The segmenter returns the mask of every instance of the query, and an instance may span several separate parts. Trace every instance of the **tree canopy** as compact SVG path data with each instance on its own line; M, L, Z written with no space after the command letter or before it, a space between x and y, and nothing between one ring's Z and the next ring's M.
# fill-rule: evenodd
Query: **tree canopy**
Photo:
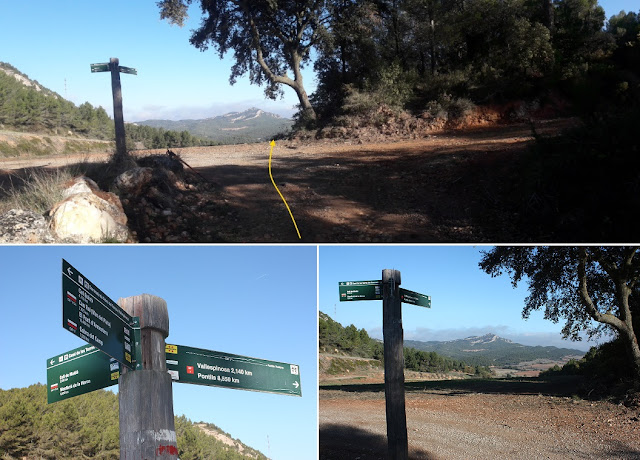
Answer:
M499 247L484 253L479 265L481 269L492 276L509 275L514 286L525 279L528 284L529 294L525 301L523 317L527 318L532 311L543 309L545 318L557 322L564 318L563 336L580 341L580 332L585 331L592 337L606 330L616 333L626 345L628 363L636 380L640 384L640 349L638 345L638 334L640 330L640 290L638 284L640 277L640 248L619 246L609 247L567 247L563 246L541 247ZM592 320L599 324L594 325Z
M249 2L243 0L223 1L163 0L158 2L161 18L182 26L192 3L200 4L202 23L191 35L190 43L203 51L212 45L221 56L232 51L235 60L230 77L232 84L239 76L248 74L252 83L265 86L265 94L273 99L280 93L283 84L296 90L303 116L336 121L342 115L370 111L384 104L393 108L421 112L432 110L435 103L446 106L448 100L465 99L479 104L526 98L552 99L560 93L580 107L582 99L595 99L611 90L628 99L638 96L637 82L640 77L636 58L640 44L637 14L630 13L613 16L605 29L605 12L596 0L468 0L464 1L422 0L264 0ZM308 98L300 70L303 65L313 64L317 75L317 89Z
M309 62L311 49L318 44L325 31L326 13L325 0L285 1L261 0L254 1L236 0L232 1L218 0L210 1L200 0L203 17L200 28L193 32L189 43L203 51L214 45L221 58L229 50L233 51L235 62L231 70L230 83L235 83L237 78L248 73L251 82L258 85L265 85L265 96L274 99L281 94L280 84L288 86L296 91L304 117L312 119L316 117L304 86L301 67ZM162 18L174 24L183 25L187 16L188 6L193 0L163 0L158 2ZM292 71L292 78L287 74Z
M48 405L46 385L36 384L28 387L0 391L0 457L4 459L22 458L61 459L93 458L98 459L119 459L118 396L110 391L100 390ZM262 453L242 444L242 453L206 432L184 416L175 416L175 425L179 457L190 460L212 458L226 460L267 459ZM214 424L201 424L209 430L221 431Z

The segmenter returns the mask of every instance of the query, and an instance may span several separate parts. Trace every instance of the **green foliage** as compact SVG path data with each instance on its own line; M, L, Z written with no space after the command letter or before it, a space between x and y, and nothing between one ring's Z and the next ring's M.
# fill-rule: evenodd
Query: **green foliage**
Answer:
M301 67L309 62L311 50L325 33L325 2L278 2L271 0L255 0L251 2L241 1L201 0L202 21L200 27L192 33L190 43L203 51L213 45L221 59L229 50L233 50L235 62L231 69L230 83L234 84L240 76L248 74L250 82L259 86L265 85L265 96L274 99L282 95L281 85L289 86L295 90L300 102L301 107L311 118L315 118L315 114L308 100L300 74ZM182 24L186 16L187 6L192 0L163 0L157 3L161 10L161 18L173 23ZM292 73L292 78L287 75L288 71Z
M589 110L588 99L599 99L603 84L617 88L618 93L633 93L640 76L638 17L635 13L620 14L611 18L605 31L604 11L595 0L563 0L543 2L532 0L477 0L462 2L441 2L433 0L368 0L361 1L328 1L329 26L318 51L315 67L318 74L318 86L311 99L324 119L333 119L351 111L365 111L377 103L422 112L426 105L447 93L454 98L467 98L475 103L544 97L551 92L560 92L573 101L577 110Z
M619 337L611 341L595 347L591 347L585 356L579 360L569 360L566 364L561 367L557 365L540 374L541 377L563 375L581 375L589 379L595 379L601 382L607 382L612 383L621 380L627 380L632 378L629 367L626 363L626 352L624 343Z
M0 390L0 455L10 458L28 457L33 458L60 459L82 458L115 459L119 458L118 410L117 396L110 392L102 390L50 405L46 404L46 385L33 385L23 389Z
M620 246L602 247L591 246L587 247L511 247L501 246L484 253L479 267L493 277L506 273L512 280L514 287L525 278L529 286L529 295L525 300L523 317L527 319L532 311L544 309L545 318L555 322L564 319L563 336L580 341L580 332L585 331L592 337L600 335L604 330L615 332L627 348L625 367L634 375L636 382L640 384L640 351L637 338L640 331L640 289L637 282L640 278L640 248Z
M118 396L109 391L100 390L51 404L46 403L46 385L36 384L26 388L0 390L0 457L4 459L24 458L61 459L89 458L94 459L119 459ZM234 460L249 459L267 460L263 454L235 440L236 445L242 447L244 453L240 454L238 450L223 443L205 432L183 416L174 418L180 459L211 459ZM215 425L203 424L206 429L217 430Z
M27 86L1 69L8 70L15 74L27 78L10 65L0 62L0 124L18 130L35 132L42 131L58 134L65 134L69 131L88 137L100 139L109 139L114 137L114 129L105 110L101 108L94 108L90 103L85 103L78 107L49 90Z
M179 148L207 145L214 145L214 142L193 135L189 132L185 130L179 132L174 130L166 130L162 128L158 128L145 125L127 124L125 129L126 135L127 150L134 150L138 148L152 149Z
M34 132L43 132L61 135L72 135L103 140L112 140L115 136L114 124L102 107L93 107L90 103L86 102L77 107L57 94L45 88L25 85L6 72L7 71L25 78L29 78L10 65L0 62L0 126L21 131ZM187 147L197 145L209 145L210 142L193 136L186 132L168 131L128 124L125 130L130 149L138 142L145 148L168 148ZM52 149L44 137L44 143L37 139L20 140L16 146L11 146L6 143L0 144L0 152L6 156L16 156L22 154L38 155L52 153ZM85 143L67 141L64 153L74 153L87 148Z
M358 330L353 324L345 328L340 324L333 320L327 315L321 313L319 324L320 331L319 338L320 351L331 352L338 349L348 353L349 355L362 357L379 359L383 354L383 348L381 343L370 338L364 329Z

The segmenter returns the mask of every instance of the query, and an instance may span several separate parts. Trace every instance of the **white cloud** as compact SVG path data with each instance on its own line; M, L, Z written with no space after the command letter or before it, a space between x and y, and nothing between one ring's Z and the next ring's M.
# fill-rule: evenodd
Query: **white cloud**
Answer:
M269 112L277 114L283 117L290 118L297 111L291 105L281 101L273 101L261 99L233 102L212 104L207 106L172 106L146 105L138 109L127 110L125 106L125 120L131 122L155 119L181 120L188 119L204 119L226 114L230 112L240 112L248 109L252 107L256 107Z

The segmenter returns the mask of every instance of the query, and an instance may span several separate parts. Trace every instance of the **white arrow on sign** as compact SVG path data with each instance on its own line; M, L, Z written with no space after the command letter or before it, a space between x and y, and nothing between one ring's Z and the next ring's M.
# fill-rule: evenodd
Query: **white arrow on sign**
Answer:
M69 266L67 269L67 271L69 276L72 276L73 274L73 272Z
M52 359L50 362L51 365L53 365L55 361Z
M297 390L298 386L299 388L299 383L296 381L294 381L293 384Z

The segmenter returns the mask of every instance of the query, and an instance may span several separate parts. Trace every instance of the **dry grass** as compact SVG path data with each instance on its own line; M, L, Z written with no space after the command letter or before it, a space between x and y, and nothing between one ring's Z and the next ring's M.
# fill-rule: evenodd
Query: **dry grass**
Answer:
M6 191L6 195L0 200L0 212L6 212L11 209L22 209L35 211L40 214L44 214L56 203L62 199L63 184L73 178L75 174L71 169L64 168L51 170L41 169L28 173L25 177L13 176L11 182L12 186Z
M94 180L103 189L108 189L111 182L124 168L115 166L112 162L104 162L98 163L85 160L76 164L58 168L38 168L21 174L17 173L9 177L8 184L0 195L0 214L14 208L31 210L40 214L44 214L52 208L55 204L63 199L64 184L76 177L84 175Z

